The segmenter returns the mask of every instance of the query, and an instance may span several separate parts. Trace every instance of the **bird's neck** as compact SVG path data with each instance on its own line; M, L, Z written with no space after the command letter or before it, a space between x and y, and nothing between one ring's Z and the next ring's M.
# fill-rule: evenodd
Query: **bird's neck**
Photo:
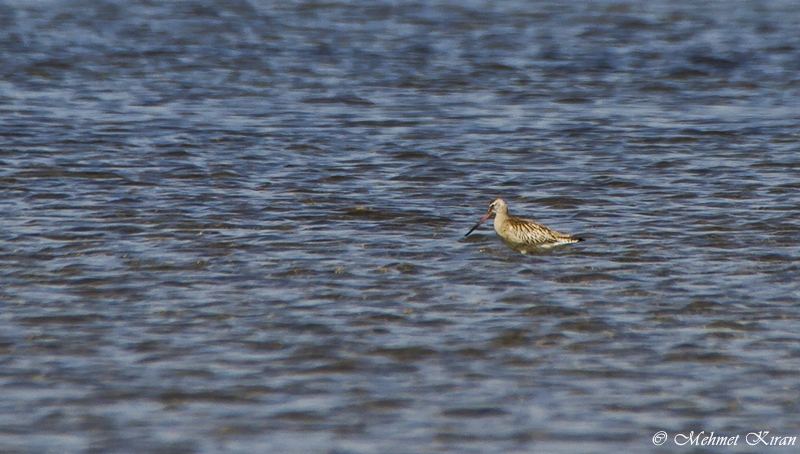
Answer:
M505 223L508 217L508 213L506 209L502 211L498 211L495 215L495 216L494 222L495 228L497 228Z

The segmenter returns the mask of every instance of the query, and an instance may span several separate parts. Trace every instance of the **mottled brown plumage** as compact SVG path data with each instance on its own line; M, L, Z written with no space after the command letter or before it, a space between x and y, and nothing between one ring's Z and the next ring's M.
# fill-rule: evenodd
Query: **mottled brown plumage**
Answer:
M525 253L538 248L546 248L558 245L573 243L584 240L573 236L556 231L530 220L508 215L508 207L503 199L497 198L489 206L489 210L483 217L465 236L467 236L492 215L495 215L494 228L501 239L507 246L521 253Z

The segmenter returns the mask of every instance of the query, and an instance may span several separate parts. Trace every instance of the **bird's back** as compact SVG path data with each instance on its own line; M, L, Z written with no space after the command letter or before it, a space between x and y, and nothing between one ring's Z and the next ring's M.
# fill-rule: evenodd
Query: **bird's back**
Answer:
M509 216L505 221L497 233L505 240L519 245L534 246L543 246L561 244L574 243L580 241L581 239L551 229L532 220Z

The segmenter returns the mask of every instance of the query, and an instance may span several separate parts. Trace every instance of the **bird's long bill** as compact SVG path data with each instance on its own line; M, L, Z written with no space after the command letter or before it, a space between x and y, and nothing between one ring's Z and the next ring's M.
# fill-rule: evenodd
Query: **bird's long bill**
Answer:
M465 234L465 238L466 237L471 233L490 217L492 213L493 212L489 211Z

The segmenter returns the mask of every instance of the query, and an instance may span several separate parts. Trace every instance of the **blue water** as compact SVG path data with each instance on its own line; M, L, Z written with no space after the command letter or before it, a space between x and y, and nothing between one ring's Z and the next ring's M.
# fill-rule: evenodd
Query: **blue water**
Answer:
M0 412L0 448L3 452L336 453L470 453L695 452L674 436L701 432L740 437L738 444L712 452L791 451L746 443L747 433L768 429L771 436L800 436L800 393L799 176L800 10L794 2L361 2L1 2L0 7ZM513 213L588 240L534 255L520 255L504 246L488 224L463 238L495 197L504 197ZM669 437L662 447L652 441L662 429Z

